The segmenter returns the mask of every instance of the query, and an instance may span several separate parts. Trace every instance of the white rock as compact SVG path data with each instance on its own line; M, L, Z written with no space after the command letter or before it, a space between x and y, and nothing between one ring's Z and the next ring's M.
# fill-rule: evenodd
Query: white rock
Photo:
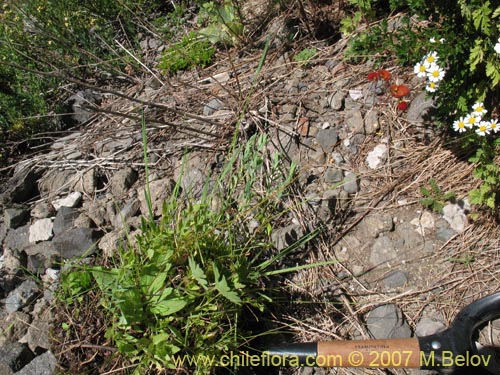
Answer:
M372 169L376 169L380 167L385 161L387 154L387 145L382 143L382 144L377 145L373 150L368 153L366 160L368 164L368 166Z
M30 226L29 231L29 242L35 243L41 241L46 241L52 238L53 233L52 231L53 227L53 223L50 218L41 219L36 221Z
M422 215L418 218L414 218L410 223L413 225L417 226L416 231L422 235L422 237L425 233L425 229L433 229L435 226L434 218L431 212L426 211L422 213Z
M51 202L53 206L56 210L58 210L62 207L70 207L72 208L79 204L83 195L79 192L73 192L64 198L58 199L56 200Z
M362 98L363 96L363 91L359 89L353 89L349 90L349 95L352 99L356 101L357 100Z
M458 233L462 233L465 228L467 221L466 211L470 210L470 206L468 202L464 201L463 207L457 204L449 203L444 206L443 211L443 218L449 223L451 228Z

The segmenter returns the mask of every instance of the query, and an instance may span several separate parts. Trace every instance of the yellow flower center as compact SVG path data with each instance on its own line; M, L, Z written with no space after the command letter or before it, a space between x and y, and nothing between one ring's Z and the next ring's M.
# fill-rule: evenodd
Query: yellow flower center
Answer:
M434 56L428 56L427 61L430 63L434 62L434 58L435 60Z
M482 125L478 128L482 131L486 131L487 129L488 128L484 125Z
M421 72L425 72L426 70L425 66L424 65L420 65L419 70Z
M458 123L458 128L462 129L465 128L465 123L461 121L459 122Z
M475 122L475 117L470 117L468 121L470 124L474 124L476 121Z

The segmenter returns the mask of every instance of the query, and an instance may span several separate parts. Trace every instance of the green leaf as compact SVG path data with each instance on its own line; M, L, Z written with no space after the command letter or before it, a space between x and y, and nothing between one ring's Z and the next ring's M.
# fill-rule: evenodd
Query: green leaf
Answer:
M484 59L484 51L483 40L481 39L476 39L475 42L474 46L471 50L468 61L468 63L470 66L470 71L473 72L476 70L478 64L480 64Z
M496 60L494 59L490 59L487 61L486 68L486 76L490 78L492 82L492 86L496 86L500 81L500 69Z
M167 316L175 313L183 309L188 303L185 299L179 298L173 298L171 299L162 301L155 305L151 307L151 312L158 315L163 316Z
M148 295L156 295L161 289L165 284L165 280L167 279L168 275L167 273L163 272L157 275L153 280L149 286L148 291Z
M220 275L220 274L216 265L214 265L215 286L218 291L226 298L230 301L238 305L242 304L241 303L241 299L235 291L231 290L224 275Z
M206 275L202 269L195 261L192 257L188 257L188 262L191 272L192 275L199 284L206 290L208 289L208 284Z
M485 34L489 36L491 33L491 22L490 15L492 11L490 7L490 2L486 1L480 8L473 11L472 15L474 26L476 30L481 31Z

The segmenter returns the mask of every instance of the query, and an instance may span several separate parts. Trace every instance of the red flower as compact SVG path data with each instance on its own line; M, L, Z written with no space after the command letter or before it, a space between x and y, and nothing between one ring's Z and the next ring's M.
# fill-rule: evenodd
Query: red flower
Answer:
M392 76L390 72L386 70L383 69L378 71L379 78L384 80L386 81L390 80Z
M398 85L394 84L390 86L391 91L391 95L396 98L400 98L408 95L410 91L410 89L405 85Z
M368 74L368 79L369 81L378 80L378 73L376 72L372 72Z
M400 101L397 106L398 109L403 111L407 109L408 107L408 102L404 101Z

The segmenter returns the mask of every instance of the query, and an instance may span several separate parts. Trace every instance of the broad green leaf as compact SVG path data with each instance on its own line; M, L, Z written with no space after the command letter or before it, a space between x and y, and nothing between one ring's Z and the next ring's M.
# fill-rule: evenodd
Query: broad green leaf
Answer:
M472 15L474 26L476 30L481 31L485 34L489 36L491 32L491 22L490 15L492 11L490 7L490 2L486 1L480 8L473 11Z
M109 289L114 289L117 284L118 269L113 269L107 270L100 267L94 267L91 272L100 290L105 291Z
M484 59L484 50L483 41L480 39L476 39L474 47L471 50L469 57L468 63L470 66L470 71L473 72L476 70L478 64L480 64Z
M161 288L165 286L165 281L167 277L168 276L166 272L162 272L157 275L154 279L149 286L148 291L148 295L156 295L161 289Z
M500 69L498 63L496 63L494 59L489 59L486 65L486 75L490 78L492 82L492 86L496 86L500 81Z
M492 18L495 18L500 16L500 6L498 6L495 10L492 15Z
M238 305L242 304L241 303L241 300L237 293L233 290L231 290L224 275L220 275L220 274L216 266L214 265L215 286L218 291L226 298L230 301Z
M158 315L163 316L167 316L175 313L183 309L187 305L187 301L180 298L174 298L167 300L161 301L157 304L151 307L151 312Z
M195 261L192 257L188 257L188 262L191 272L192 275L199 284L206 290L208 289L208 284L206 275L202 269Z

